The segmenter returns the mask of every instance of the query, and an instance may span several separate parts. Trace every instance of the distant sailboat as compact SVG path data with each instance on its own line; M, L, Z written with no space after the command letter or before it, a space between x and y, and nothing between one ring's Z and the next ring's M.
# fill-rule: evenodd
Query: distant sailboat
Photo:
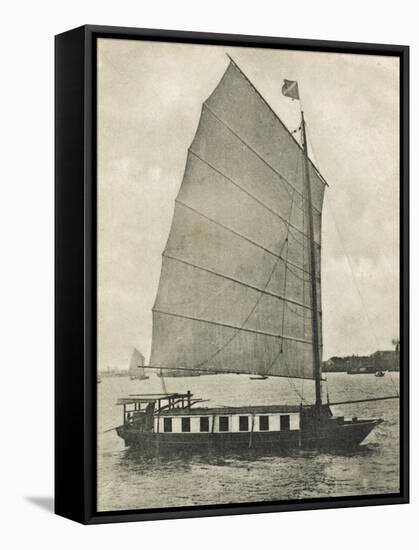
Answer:
M129 375L131 380L145 380L150 377L145 374L144 365L144 357L135 347L131 356L129 367Z
M150 368L158 368L163 375L220 374L231 373L253 375L258 380L273 376L314 380L316 400L311 404L302 403L232 407L202 407L202 399L193 398L191 392L138 395L121 398L118 403L123 406L123 424L116 430L127 446L135 446L144 451L238 451L280 452L294 448L347 448L360 444L383 419L350 419L332 414L331 405L349 402L331 403L322 399L321 374L322 335L320 254L323 199L326 183L308 156L305 119L301 111L301 144L278 117L233 60L210 97L204 102L196 134L188 151L185 173L176 202L170 234L164 251L159 287L153 310L153 334ZM298 100L298 83L286 81L282 90L285 96Z

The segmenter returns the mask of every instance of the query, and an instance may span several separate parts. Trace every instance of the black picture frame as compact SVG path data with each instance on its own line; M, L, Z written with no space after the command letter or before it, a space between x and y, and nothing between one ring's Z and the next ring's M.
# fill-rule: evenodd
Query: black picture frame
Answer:
M97 26L88 25L57 35L55 39L55 159L55 237L55 313L56 321L55 344L55 513L85 524L258 513L407 503L409 499L409 203L409 47L405 46L190 32ZM400 365L400 494L313 499L262 503L177 507L173 509L129 510L122 512L97 512L96 505L96 199L96 42L98 38L111 38L264 48L397 56L400 60L400 286L400 325L401 347Z

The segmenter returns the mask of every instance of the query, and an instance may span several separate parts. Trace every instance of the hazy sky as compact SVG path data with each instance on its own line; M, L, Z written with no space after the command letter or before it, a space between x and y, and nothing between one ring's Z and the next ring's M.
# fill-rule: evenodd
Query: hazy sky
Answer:
M226 53L230 54L289 128L293 130L299 126L299 107L281 94L283 78L298 80L311 146L311 157L331 187L326 189L323 222L322 283L324 360L333 355L368 354L378 349L392 349L391 339L399 335L398 211L399 205L398 58L158 43L124 40L99 39L98 55L98 215L99 231L98 254L98 329L99 369L108 366L126 367L133 347L137 347L148 359L151 346L152 312L160 274L161 257L169 232L176 196L182 180L187 151L197 127L202 104L217 85L229 62Z

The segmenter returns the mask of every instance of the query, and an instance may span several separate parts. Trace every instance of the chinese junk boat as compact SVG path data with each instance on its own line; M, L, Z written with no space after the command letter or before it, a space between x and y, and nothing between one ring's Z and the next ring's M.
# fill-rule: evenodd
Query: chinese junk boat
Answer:
M171 231L163 254L161 276L153 313L153 342L149 368L157 368L161 375L217 374L232 373L252 375L262 379L273 376L312 379L315 384L315 402L311 404L206 407L189 392L131 396L118 400L124 409L122 425L116 430L127 446L135 446L143 451L228 452L255 451L276 453L299 448L348 448L361 443L381 419L349 419L332 414L331 405L340 403L322 403L321 372L322 334L320 263L322 205L326 182L308 157L305 120L301 111L301 145L232 59L217 87L203 105L198 129L188 152L183 182L177 197ZM282 91L285 96L299 100L297 82L285 81Z
M145 374L144 365L144 357L135 347L131 356L129 367L129 375L131 380L145 380L149 379L149 376Z

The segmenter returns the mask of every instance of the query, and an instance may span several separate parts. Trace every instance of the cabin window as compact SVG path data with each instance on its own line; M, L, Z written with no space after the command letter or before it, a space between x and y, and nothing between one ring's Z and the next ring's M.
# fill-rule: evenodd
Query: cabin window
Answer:
M269 416L260 416L259 419L259 430L262 431L268 431L269 429Z
M280 418L280 430L290 430L290 416L288 415L281 415Z
M239 419L239 431L248 431L249 429L249 420L248 416L240 416Z
M184 432L190 432L191 430L191 424L190 419L189 417L185 417L181 419L181 431Z
M163 428L164 432L172 432L172 418L164 418L163 421Z
M227 416L220 416L219 419L219 431L222 432L228 432L229 430L229 417Z
M209 432L209 417L200 417L200 432Z

